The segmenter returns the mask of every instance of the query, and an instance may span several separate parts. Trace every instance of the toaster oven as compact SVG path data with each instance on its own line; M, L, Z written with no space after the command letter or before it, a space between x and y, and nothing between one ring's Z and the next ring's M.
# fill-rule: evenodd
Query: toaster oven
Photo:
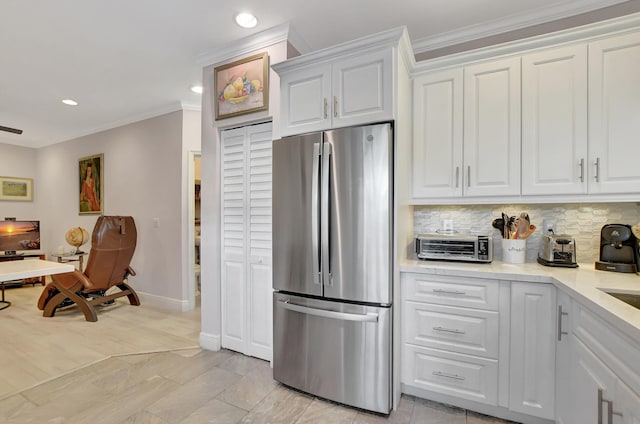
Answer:
M425 260L439 260L458 261L490 263L493 258L493 245L491 236L481 235L439 234L421 234L416 239L415 244L415 248L418 259Z

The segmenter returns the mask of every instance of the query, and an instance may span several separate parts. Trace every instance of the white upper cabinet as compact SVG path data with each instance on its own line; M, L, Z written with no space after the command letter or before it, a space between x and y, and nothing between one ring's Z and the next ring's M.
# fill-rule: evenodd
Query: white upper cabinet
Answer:
M587 194L587 45L579 45L540 52L523 56L522 61L522 195L578 194Z
M463 72L461 68L416 77L413 82L413 119L414 137L412 162L413 177L412 196L416 198L427 197L462 197L463 103Z
M414 72L413 151L411 200L413 204L524 202L543 202L636 201L640 192L640 170L636 158L640 157L640 71L640 15L581 29L573 34L568 31L474 51L431 59L417 64Z
M341 127L361 124L362 123L389 120L393 118L392 110L393 106L392 98L393 92L392 49L387 48L360 56L356 56L337 61L332 65L332 86L333 90L330 108L333 114L333 127Z
M640 193L640 167L637 160L640 154L640 32L628 35L614 37L591 43L589 47L589 144L590 156L589 165L591 169L590 191L594 193Z
M414 127L412 194L413 199L419 203L420 199L499 196L520 194L520 61L518 57L416 76L413 84L414 99L413 122Z
M463 193L468 196L503 196L520 194L521 111L520 74L520 57L515 57L468 66L464 70L464 171L465 177Z
M330 126L331 118L329 114L329 100L331 96L331 66L316 66L283 75L280 80L283 93L281 100L281 116L283 125L281 135L286 135L283 129L287 128L289 135L298 129L302 132L309 132L321 130Z
M301 56L271 66L280 75L281 103L281 135L285 136L342 127L392 120L395 116L395 106L394 97L396 89L399 58L401 46L410 46L405 28L399 28Z

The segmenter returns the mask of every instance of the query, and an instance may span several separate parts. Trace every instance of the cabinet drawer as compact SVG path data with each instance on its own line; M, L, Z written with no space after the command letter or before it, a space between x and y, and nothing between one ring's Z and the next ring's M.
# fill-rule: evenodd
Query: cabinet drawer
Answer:
M433 275L416 273L403 273L401 278L403 299L413 301L453 306L457 306L498 311L499 305L499 282L495 280L481 279L465 277L445 277Z
M420 303L406 301L402 303L403 341L411 344L456 352L493 358L497 358L499 343L499 312Z
M414 387L491 405L497 405L498 379L498 361L467 355L458 354L405 344L403 348L402 383Z

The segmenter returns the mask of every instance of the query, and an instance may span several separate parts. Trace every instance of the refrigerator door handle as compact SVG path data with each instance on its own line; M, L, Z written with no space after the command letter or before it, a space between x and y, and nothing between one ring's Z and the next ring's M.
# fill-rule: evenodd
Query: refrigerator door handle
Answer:
M336 319L344 321L369 322L378 322L378 314L374 313L360 314L346 313L314 308L304 306L291 303L287 300L283 301L281 300L280 302L283 308L296 312L327 318Z
M319 225L320 223L318 215L319 207L319 182L320 160L320 143L314 143L313 150L312 188L312 192L311 199L312 203L311 208L311 218L312 226L311 230L313 265L313 280L314 284L321 285L321 278L319 242Z
M324 285L332 286L332 282L330 258L330 212L329 205L330 199L329 195L330 183L330 160L332 152L332 145L326 141L323 145L321 179L322 177L321 200L321 237L322 249L321 260L322 268L321 272Z

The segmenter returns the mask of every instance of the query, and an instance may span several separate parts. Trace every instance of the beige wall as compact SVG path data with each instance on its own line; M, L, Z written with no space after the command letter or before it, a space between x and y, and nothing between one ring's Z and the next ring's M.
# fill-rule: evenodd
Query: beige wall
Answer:
M0 220L6 217L15 217L18 219L40 219L40 216L35 206L41 192L36 178L38 171L37 159L39 152L35 149L6 144L0 144L0 176L5 176L34 179L33 196L33 202L13 201L4 201L0 200Z
M67 247L64 237L66 230L78 225L92 231L98 215L78 215L78 158L101 153L104 157L104 215L130 215L134 217L138 232L138 242L132 265L138 274L130 281L144 301L175 309L184 309L186 304L187 270L183 258L186 247L188 151L200 151L200 113L193 111L177 111L171 113L35 150L0 144L0 168L4 175L34 177L34 202L0 202L0 215L39 219L42 223L42 247L45 254L54 251L59 244ZM160 225L154 226L156 218Z

